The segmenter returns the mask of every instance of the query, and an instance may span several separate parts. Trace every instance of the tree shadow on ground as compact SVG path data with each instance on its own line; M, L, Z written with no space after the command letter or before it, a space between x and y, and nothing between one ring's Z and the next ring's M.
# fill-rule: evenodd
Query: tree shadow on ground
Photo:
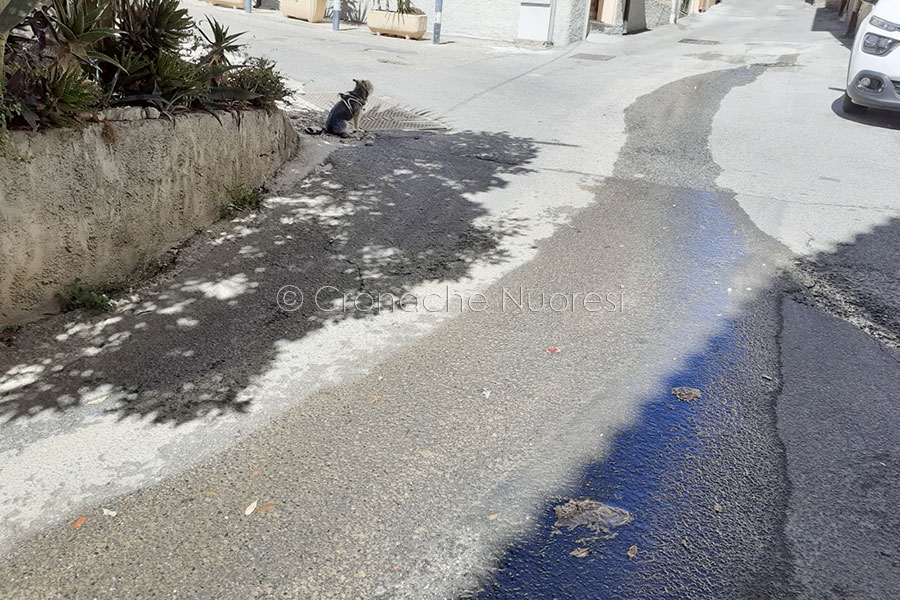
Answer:
M474 263L501 263L507 258L501 241L515 233L515 224L493 217L471 196L509 185L506 177L525 172L537 153L536 142L499 133L464 132L453 134L400 133L379 135L373 145L346 146L332 153L329 164L311 177L286 185L261 213L234 220L184 259L176 274L144 291L113 315L69 314L33 326L0 358L0 416L8 421L33 417L47 410L60 412L102 399L108 413L152 418L157 423L181 424L201 417L248 411L252 399L239 397L253 377L265 373L278 354L279 343L300 339L332 322L372 317L378 310L336 310L333 301L346 294L394 294L397 298L423 282L459 280L467 275ZM292 284L305 293L305 303L298 308L293 297L279 297L279 289ZM327 287L315 303L314 293Z

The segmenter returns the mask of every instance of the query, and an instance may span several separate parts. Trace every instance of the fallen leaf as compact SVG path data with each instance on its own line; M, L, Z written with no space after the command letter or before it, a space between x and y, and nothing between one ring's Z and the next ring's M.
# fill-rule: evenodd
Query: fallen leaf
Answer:
M713 509L717 512L721 512L723 511L723 507L719 503L715 503Z
M499 514L493 514L488 517L490 521L491 520L495 520L498 518Z
M104 515L108 516L113 517L117 516L117 512L106 508L102 508L102 511Z
M629 559L629 560L634 559L637 553L638 549L636 545L632 545L627 551L626 554Z
M99 404L103 402L108 399L108 396L102 396L88 402L87 401L87 405L94 405Z
M546 350L550 353L559 353L560 351L561 350L557 347L550 347Z
M682 546L686 548L688 548L688 543L686 539L682 539L681 542Z
M72 523L71 528L74 530L76 530L83 526L87 519L87 517L85 516L80 516L76 521Z
M276 508L276 504L272 503L267 503L258 507L257 512L264 513L268 512L275 509Z
M591 549L586 547L578 547L573 550L569 555L578 558L585 558L591 553Z
M253 471L252 474L254 476L258 476L260 473L260 471L256 470L257 471Z
M367 401L367 405L372 405L379 401L383 397L379 396L373 396L372 400L368 402Z
M258 504L258 500L256 501L255 501L251 504L245 509L244 514L247 516L251 515L256 509Z

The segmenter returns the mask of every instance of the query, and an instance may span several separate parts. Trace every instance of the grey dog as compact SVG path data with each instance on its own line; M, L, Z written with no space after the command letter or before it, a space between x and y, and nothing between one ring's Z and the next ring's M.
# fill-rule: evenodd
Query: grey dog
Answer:
M306 133L315 135L325 132L345 138L349 137L353 130L359 130L359 121L365 106L374 89L373 84L367 80L358 80L354 79L355 87L352 91L340 94L340 98L331 110L326 121L325 128L306 128Z

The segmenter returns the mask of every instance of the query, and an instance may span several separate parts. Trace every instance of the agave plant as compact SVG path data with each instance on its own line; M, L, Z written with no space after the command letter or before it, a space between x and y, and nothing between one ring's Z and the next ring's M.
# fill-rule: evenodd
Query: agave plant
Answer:
M222 25L216 20L207 16L206 21L210 27L211 32L208 36L198 24L197 29L209 47L209 51L200 60L200 64L215 65L230 65L227 54L239 52L244 46L244 44L235 43L238 38L244 34L244 32L233 34L229 34L229 28Z
M112 58L94 48L100 41L114 37L118 31L110 27L103 27L104 16L109 5L105 4L94 4L89 0L53 0L49 16L45 10L43 12L50 24L49 31L57 50L57 58L62 65L74 66L78 60L87 65L97 60L110 63L121 68Z
M76 114L86 112L96 107L100 99L100 91L96 84L87 79L80 68L55 65L49 71L44 78L43 82L47 101L47 109L60 114Z
M134 0L119 4L117 26L121 33L118 46L123 51L146 57L155 61L160 55L178 53L184 43L190 36L193 29L193 23L186 9L180 8L178 0Z

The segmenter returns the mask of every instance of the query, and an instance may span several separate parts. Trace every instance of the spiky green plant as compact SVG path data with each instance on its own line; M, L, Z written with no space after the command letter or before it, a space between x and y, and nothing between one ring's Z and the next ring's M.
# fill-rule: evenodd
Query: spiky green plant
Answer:
M85 76L81 69L77 67L64 67L60 65L55 65L41 75L43 87L43 107L40 112L45 119L59 125L67 125L75 123L79 115L93 111L99 105L101 94L99 87Z
M62 49L57 54L61 62L66 62L67 55L72 55L84 63L89 63L93 60L113 61L108 56L93 49L94 45L102 40L114 37L117 33L115 29L102 26L103 16L109 5L104 4L94 5L87 0L53 0L51 13L49 19L53 25L51 32L57 45Z
M245 33L243 32L229 34L229 28L222 25L216 20L207 16L205 21L209 24L211 32L208 36L198 24L197 29L206 42L208 47L208 51L200 60L200 64L217 65L223 64L229 66L228 54L237 52L245 46L234 42Z
M178 0L134 0L118 5L117 26L120 31L119 48L124 52L128 52L154 60L163 54L177 54L181 49L182 45L190 36L193 29L193 22L186 9L180 8Z

